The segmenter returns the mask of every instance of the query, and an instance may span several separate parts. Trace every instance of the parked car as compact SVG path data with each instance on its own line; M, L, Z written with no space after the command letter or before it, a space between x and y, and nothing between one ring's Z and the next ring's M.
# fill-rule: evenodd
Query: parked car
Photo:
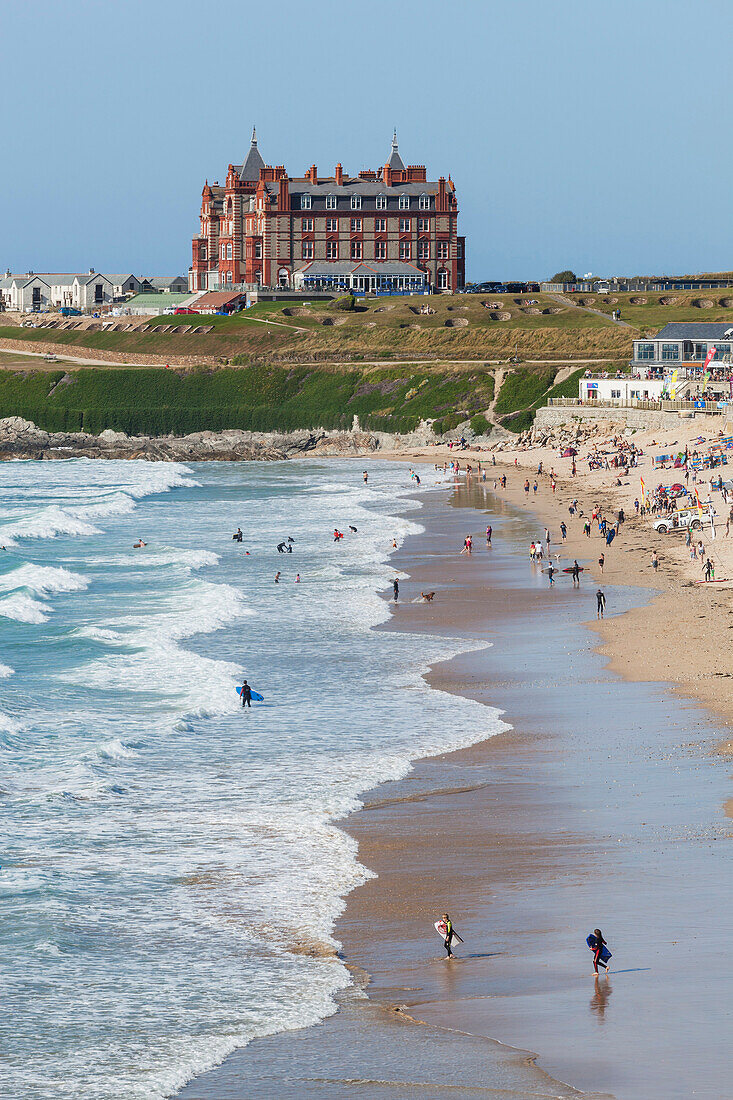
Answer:
M74 307L66 306L62 306L59 310L60 315L65 317L78 316L82 316L82 311Z
M704 521L713 524L716 512L711 503L707 502L703 505L702 515L696 507L680 510L654 521L654 529L661 533L667 533L673 531L700 530Z

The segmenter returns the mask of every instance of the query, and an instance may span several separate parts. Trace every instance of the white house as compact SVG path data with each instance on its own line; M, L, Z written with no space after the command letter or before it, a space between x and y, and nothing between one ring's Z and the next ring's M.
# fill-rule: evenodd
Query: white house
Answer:
M109 280L113 287L114 297L120 299L139 293L142 285L141 280L136 277L132 274L114 274L106 273L105 278Z
M581 378L579 382L579 398L582 403L605 402L626 406L637 400L660 401L663 392L668 389L669 381L662 378L635 377L628 375L614 378L596 375Z
M92 309L113 302L114 288L108 277L90 270L87 274L67 273L29 273L12 275L9 271L0 281L0 291L5 309L22 312L55 309L66 306L82 310Z

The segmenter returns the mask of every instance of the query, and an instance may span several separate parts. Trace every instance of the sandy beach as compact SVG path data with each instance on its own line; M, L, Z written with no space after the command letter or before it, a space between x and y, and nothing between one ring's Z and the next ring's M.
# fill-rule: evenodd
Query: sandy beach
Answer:
M258 1040L182 1090L182 1097L339 1096L611 1096L623 1100L726 1097L733 1066L719 1033L729 1025L733 999L714 955L730 896L729 772L720 754L729 740L726 670L727 597L720 587L692 585L681 544L650 532L649 519L626 522L611 547L584 536L579 517L566 518L573 497L586 515L595 504L632 511L638 473L624 486L611 486L609 472L559 481L554 495L544 477L528 503L522 487L526 473L537 466L538 452L520 452L483 482L458 483L447 504L431 497L421 517L426 532L411 539L393 561L405 578L389 629L461 635L489 645L432 668L430 685L501 707L511 729L468 750L418 762L408 778L373 791L346 827L359 841L360 860L378 875L353 893L335 932L357 980L335 1016L313 1029ZM576 558L587 567L578 590L563 573L553 587L525 551L547 523L562 566ZM584 935L600 923L615 953L611 978L594 979ZM448 908L466 942L455 962L446 963L431 923ZM609 605L604 623L595 621L600 547L606 552L602 581ZM465 534L474 534L476 551L469 557L458 553ZM411 603L416 594L435 589L433 604ZM495 473L507 473L507 490L492 491ZM491 551L481 536L488 521L495 528ZM560 547L559 519L568 522L568 543ZM655 575L649 560L656 545L662 565Z

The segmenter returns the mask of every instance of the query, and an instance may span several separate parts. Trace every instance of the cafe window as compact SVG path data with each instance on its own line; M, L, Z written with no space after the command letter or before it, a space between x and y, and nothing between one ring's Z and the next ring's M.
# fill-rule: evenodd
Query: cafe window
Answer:
M639 343L637 346L637 359L640 361L647 361L654 360L655 356L655 345L652 343Z
M662 352L661 357L663 361L679 361L680 357L680 349L678 344L674 343L662 343Z

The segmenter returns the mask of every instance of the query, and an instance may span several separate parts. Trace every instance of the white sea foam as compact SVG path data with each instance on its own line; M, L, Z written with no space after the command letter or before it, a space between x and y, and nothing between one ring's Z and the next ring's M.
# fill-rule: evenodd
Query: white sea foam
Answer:
M0 616L29 624L39 624L47 621L48 613L52 610L49 605L22 593L14 593L0 601Z
M0 663L0 679L4 679L8 678L14 674L14 669L7 665Z
M29 539L50 539L60 535L87 536L101 533L98 528L56 505L51 505L46 508L4 525L0 527L0 543L7 545L15 545L16 540Z
M0 732L7 733L13 734L18 733L23 729L23 724L18 720L0 711Z
M27 562L8 573L0 576L0 592L24 588L39 595L47 595L55 593L82 591L88 587L88 579L81 575L70 571L62 567L41 566Z
M137 755L135 750L124 744L119 738L115 738L100 745L97 749L97 753L101 759L116 760L128 760L133 758Z

